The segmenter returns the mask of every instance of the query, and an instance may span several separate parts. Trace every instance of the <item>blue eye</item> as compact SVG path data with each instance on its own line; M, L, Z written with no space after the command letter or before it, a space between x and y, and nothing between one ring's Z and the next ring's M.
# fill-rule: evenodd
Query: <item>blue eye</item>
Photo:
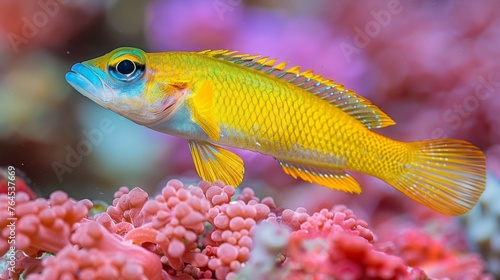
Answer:
M141 77L144 73L145 65L132 61L128 59L124 59L115 65L109 65L109 73L116 79L124 82L128 82L133 81Z

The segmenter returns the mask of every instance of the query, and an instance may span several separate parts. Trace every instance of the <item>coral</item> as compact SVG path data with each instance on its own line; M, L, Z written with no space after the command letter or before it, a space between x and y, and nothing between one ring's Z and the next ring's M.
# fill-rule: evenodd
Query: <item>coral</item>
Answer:
M290 209L285 209L282 211L280 216L277 216L276 213L270 213L270 215L267 219L268 222L282 224L287 226L294 231L300 229L301 224L305 222L309 216L305 208L299 207L294 211Z
M287 264L292 270L291 275L297 276L316 275L325 277L332 276L337 278L344 277L352 279L396 279L407 275L406 266L403 260L397 257L373 250L373 246L365 239L359 236L349 234L343 231L333 232L324 238L309 238L306 233L301 231L291 236L289 248L290 258Z
M130 244L117 237L108 231L96 221L88 221L77 227L71 238L71 242L76 245L69 245L60 250L56 255L43 259L42 264L44 268L41 274L32 274L28 276L27 280L48 279L163 279L161 263L159 261L159 256L141 247ZM134 256L132 259L128 256Z
M301 226L301 230L306 231L310 234L320 236L325 236L338 231L346 232L352 235L358 235L370 242L372 242L374 238L373 233L369 230L366 222L362 220L358 220L357 218L351 210L342 205L334 207L330 212L326 209L321 210L319 213L315 213L304 222Z
M391 241L378 242L375 232L346 206L339 205L330 210L324 209L309 215L304 207L295 210L279 208L270 196L260 200L250 188L244 188L238 195L233 187L218 181L212 184L202 181L196 186L185 187L180 180L172 180L152 199L140 188L129 189L123 186L116 193L112 204L103 212L87 217L92 205L88 200L76 201L60 191L54 192L49 199L30 200L28 194L20 193L16 198L16 214L18 219L16 237L16 251L10 250L5 241L2 248L8 268L0 278L51 279L266 279L420 279L452 277L484 278L482 260L476 255L442 241L423 231L408 230L396 235ZM0 195L0 205L5 206L8 200L6 195ZM10 232L2 231L3 237Z
M70 237L72 233L72 226L76 223L81 221L87 214L93 204L88 200L77 201L71 198L65 193L61 191L57 191L52 193L49 199L40 198L33 200L29 200L29 194L22 192L15 196L15 227L15 245L16 249L21 250L31 256L37 255L40 251L53 252L57 252L70 243ZM10 246L7 241L10 231L7 226L10 222L7 211L0 211L0 225L1 229L0 250L0 254L3 255L8 251ZM1 209L8 209L8 195L0 195L0 205Z
M368 228L367 223L356 218L352 211L341 205L329 211L325 208L309 217L300 225L300 229L291 233L286 255L287 257L283 264L283 268L287 273L287 279L302 279L309 275L314 275L319 279L334 278L357 279L396 279L408 276L408 267L401 258L375 250L373 246L374 235Z
M231 186L202 184L201 186L208 200L212 203L212 207L209 212L209 216L208 220L213 228L208 231L206 242L207 246L202 252L211 257L207 267L215 271L216 278L234 277L234 272L237 272L240 268L248 259L252 244L251 232L254 226L263 219L267 218L270 212L270 206L275 207L273 201L268 199L264 201L269 205L259 202L259 198L255 197L253 192L250 188L245 188L235 201L229 201L234 194L234 190Z
M281 252L285 250L289 240L291 231L289 227L280 225L273 222L266 221L255 227L252 233L253 239L253 247L249 258L246 264L238 273L238 279L260 279L264 280L273 278L276 279L281 279L285 277L284 273L276 272L276 263L283 262L279 257Z
M231 198L235 193L234 188L218 182L211 185L206 182L201 182L198 187L185 188L179 180L171 180L154 199L148 201L146 193L139 188L135 188L130 191L126 188L121 188L115 195L115 199L106 212L96 215L95 220L101 223L110 231L123 236L124 240L143 245L162 255L162 261L167 267L167 271L174 276L185 273L198 278L215 276L219 278L225 278L238 270L247 259L252 245L250 234L251 228L270 214L270 207L275 207L274 202L269 198L264 200L265 204L260 202L250 189L244 189L241 195L231 202ZM203 249L197 247L200 242L204 244Z
M456 279L482 279L484 266L481 259L478 255L467 252L463 252L457 248L446 248L446 242L431 236L425 232L415 228L411 228L396 237L391 250L386 250L392 254L400 256L407 264L413 267L418 267L424 270L428 276L437 279L447 278Z
M195 267L207 267L208 258L206 255L197 252L198 243L198 237L204 233L205 229L204 221L206 221L210 205L199 187L186 189L180 181L176 180L168 181L167 186L162 190L161 194L156 196L155 200L149 201L145 208L146 212L150 215L156 215L152 223L152 227L157 230L156 241L159 251L163 253L165 259L171 273L175 271L183 271L187 263Z

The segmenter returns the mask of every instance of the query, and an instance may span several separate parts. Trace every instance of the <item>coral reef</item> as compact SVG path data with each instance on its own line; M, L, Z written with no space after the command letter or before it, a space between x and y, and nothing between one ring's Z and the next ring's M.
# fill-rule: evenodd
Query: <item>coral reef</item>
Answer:
M330 210L324 209L309 215L304 207L295 210L278 208L270 196L260 200L249 187L237 194L234 188L219 181L212 184L202 181L196 186L184 186L180 180L172 180L152 199L140 188L119 188L112 203L104 212L88 216L93 204L88 200L75 201L62 191L55 191L49 199L41 198L31 200L27 192L16 195L16 229L14 251L7 242L10 233L5 215L0 217L1 234L0 251L7 266L0 279L123 279L382 279L437 279L441 278L466 279L487 279L480 257L463 246L452 246L430 232L410 227L385 241L378 241L377 235L364 220L360 219L347 206L339 205ZM0 207L7 207L9 198L3 193L0 197Z
M398 279L412 275L414 269L407 266L401 258L378 251L374 249L374 235L365 221L357 219L353 212L344 206L338 206L330 210L324 209L314 214L301 223L300 228L291 233L286 248L286 258L283 263L281 270L277 271L280 279L305 279L312 274L319 279L332 278L337 279ZM280 225L286 225L286 221L281 221ZM425 273L421 276L425 278Z

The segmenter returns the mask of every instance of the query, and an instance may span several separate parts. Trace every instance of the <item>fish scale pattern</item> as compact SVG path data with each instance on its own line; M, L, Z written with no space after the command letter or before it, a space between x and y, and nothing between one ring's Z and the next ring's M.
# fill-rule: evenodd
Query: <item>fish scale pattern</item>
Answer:
M225 128L228 135L239 147L267 153L279 158L299 158L307 160L304 150L310 150L310 153L327 154L331 152L339 154L342 150L339 143L342 139L335 139L336 135L343 137L349 137L354 132L349 132L347 127L339 125L343 118L349 119L350 117L326 102L318 102L317 98L306 92L299 94L291 94L294 89L287 90L290 85L280 83L281 87L276 86L272 83L257 83L258 79L243 79L238 83L229 84L225 79L214 77L217 82L215 86L214 115L218 124ZM229 75L241 75L237 71L233 71Z
M394 141L378 135L365 128L362 123L328 102L328 100L320 100L310 92L298 90L295 85L266 74L265 78L274 80L267 83L261 83L263 73L232 65L226 67L222 62L218 69L218 74L211 77L214 82L214 114L216 121L222 128L228 142L239 147L271 155L278 159L300 161L309 165L310 159L323 163L322 167L340 167L366 171L370 170L372 174L379 175L386 172L391 172L398 168L397 162L401 162L401 153L399 147L404 148L403 145L393 145ZM374 136L378 141L372 141Z

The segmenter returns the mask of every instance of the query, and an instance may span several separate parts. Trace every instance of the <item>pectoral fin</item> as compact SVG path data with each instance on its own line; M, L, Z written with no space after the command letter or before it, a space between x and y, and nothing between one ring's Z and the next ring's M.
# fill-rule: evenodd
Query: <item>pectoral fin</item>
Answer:
M213 114L213 83L208 80L203 82L199 88L195 88L193 93L188 102L191 105L193 114L193 121L197 123L208 136L211 140L218 141L220 137L219 133L220 129L215 121Z
M295 178L300 178L306 181L330 188L331 189L339 190L351 193L361 193L361 188L354 178L341 169L331 169L311 166L278 160L285 173Z
M234 153L222 148L206 142L189 141L189 144L196 170L202 179L211 182L218 180L220 180L229 185L236 187L242 182L244 173L244 167L242 159Z

